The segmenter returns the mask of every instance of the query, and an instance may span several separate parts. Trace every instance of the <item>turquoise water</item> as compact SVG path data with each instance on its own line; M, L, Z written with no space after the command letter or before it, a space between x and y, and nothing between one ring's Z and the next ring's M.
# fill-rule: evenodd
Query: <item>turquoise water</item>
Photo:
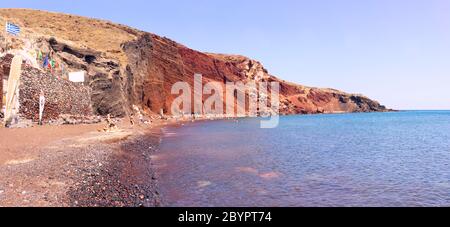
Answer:
M258 119L244 119L237 123L232 121L202 122L188 124L182 127L166 128L160 151L155 159L157 164L162 195L165 203L170 206L450 206L450 111L411 111L410 112L288 116L282 117L278 129L260 129Z

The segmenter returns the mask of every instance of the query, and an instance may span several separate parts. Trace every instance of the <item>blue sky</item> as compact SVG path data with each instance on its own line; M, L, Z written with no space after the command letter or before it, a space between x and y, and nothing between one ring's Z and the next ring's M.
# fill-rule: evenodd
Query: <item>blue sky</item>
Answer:
M105 0L39 0L2 0L0 4L1 8L29 8L68 13L110 20L171 38L194 49L211 52L242 54L261 61L272 74L284 79L311 86L330 87L354 93L362 93L392 108L403 109L450 109L450 17L450 0L308 0L146 0L109 1Z

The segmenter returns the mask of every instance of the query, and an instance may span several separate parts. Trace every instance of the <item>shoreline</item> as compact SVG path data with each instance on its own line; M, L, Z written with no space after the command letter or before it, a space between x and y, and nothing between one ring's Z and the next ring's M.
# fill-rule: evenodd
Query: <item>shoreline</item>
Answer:
M22 129L10 129L0 128L0 186L0 207L5 206L84 207L153 207L163 206L163 200L159 192L157 175L152 157L158 150L163 136L162 129L166 127L176 127L191 123L191 120L170 120L156 120L150 125L131 126L122 120L119 124L119 130L112 132L98 132L105 124L57 126L44 126ZM194 122L204 122L231 119L198 119ZM19 138L20 142L8 144L4 146L7 142ZM40 136L44 138L34 138Z
M94 207L153 207L162 205L158 190L156 175L154 170L151 156L158 148L160 141L161 132L160 132L162 125L157 128L144 130L147 132L138 132L119 142L113 142L118 149L116 152L112 153L105 157L104 164L98 168L83 176L81 181L70 188L68 192L68 200L69 206Z

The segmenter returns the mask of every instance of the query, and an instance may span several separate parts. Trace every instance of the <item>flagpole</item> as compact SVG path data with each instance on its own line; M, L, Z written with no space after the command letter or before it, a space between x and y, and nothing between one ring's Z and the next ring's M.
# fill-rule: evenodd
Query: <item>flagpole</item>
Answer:
M7 38L8 34L7 27L8 23L9 22L5 21L5 48L4 49L6 54L7 50L7 45L8 39L7 41L8 36Z
M8 50L8 44L10 36L9 37L8 26L9 22L7 20L5 23L5 35L6 33L5 38L5 54Z

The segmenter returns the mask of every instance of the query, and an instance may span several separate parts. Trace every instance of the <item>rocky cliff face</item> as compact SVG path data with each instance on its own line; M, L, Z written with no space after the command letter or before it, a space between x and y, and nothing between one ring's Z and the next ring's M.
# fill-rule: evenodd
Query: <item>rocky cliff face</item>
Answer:
M7 40L2 46L9 46L8 50L17 49L38 49L44 52L53 52L56 60L68 71L85 70L88 76L87 83L92 90L91 100L94 112L101 115L110 113L116 116L124 116L131 112L131 105L137 105L148 114L159 113L162 108L165 113L169 113L171 103L175 97L170 92L172 85L177 82L184 81L193 85L193 74L198 73L203 74L203 82L217 81L223 83L241 81L270 82L275 81L280 82L280 106L282 114L315 113L387 111L385 107L365 96L349 94L331 89L323 89L302 86L284 81L270 74L260 62L242 56L205 53L193 50L169 39L105 21L91 19L69 15L30 10L16 9L0 9L0 23L4 24L6 20L16 23L22 27L23 31L20 37ZM0 36L6 37L3 30ZM55 23L43 23L50 20Z

